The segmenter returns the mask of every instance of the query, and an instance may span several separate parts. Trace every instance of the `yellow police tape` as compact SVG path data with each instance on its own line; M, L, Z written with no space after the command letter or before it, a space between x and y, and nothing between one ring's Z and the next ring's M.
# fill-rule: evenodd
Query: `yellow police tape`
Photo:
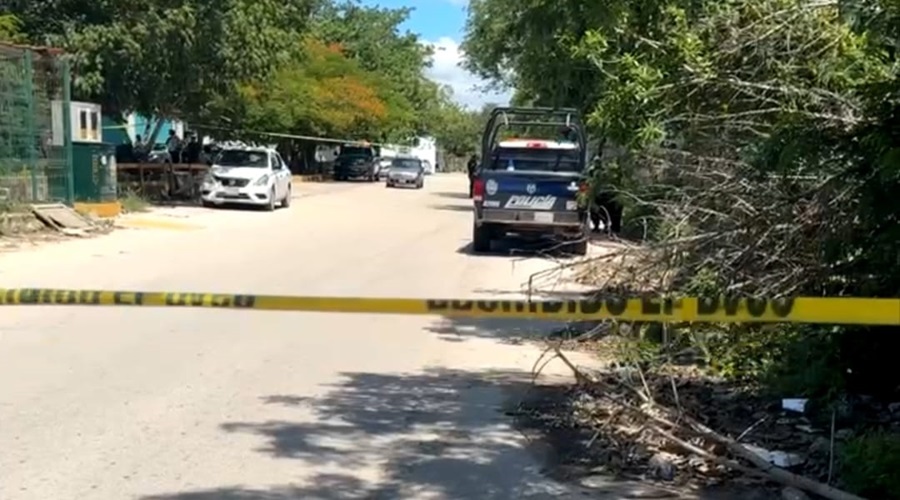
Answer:
M597 299L534 301L520 300L481 300L386 298L354 298L165 292L41 289L0 289L0 305L64 305L97 306L189 307L289 311L455 316L459 317L522 318L564 320L613 319L633 321L728 323L775 323L779 322L900 326L900 299L850 298L796 298L774 299L739 298L682 298L678 299L609 297Z

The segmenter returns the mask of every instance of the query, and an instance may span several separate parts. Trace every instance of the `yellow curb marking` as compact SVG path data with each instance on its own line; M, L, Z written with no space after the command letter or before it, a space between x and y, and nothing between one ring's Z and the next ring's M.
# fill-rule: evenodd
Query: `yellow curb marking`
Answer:
M118 221L116 225L120 227L129 228L152 229L160 229L184 231L203 229L203 226L195 224L157 219L141 218L135 218Z

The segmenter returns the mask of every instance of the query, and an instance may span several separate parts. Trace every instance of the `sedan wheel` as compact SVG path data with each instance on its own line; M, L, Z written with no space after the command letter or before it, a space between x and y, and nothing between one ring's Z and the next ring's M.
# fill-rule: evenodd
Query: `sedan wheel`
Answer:
M274 187L270 190L269 196L269 200L268 203L265 207L266 211L274 211L276 207L276 193Z
M281 207L284 208L289 208L291 204L292 188L290 184L287 187L287 192L284 198L281 203Z

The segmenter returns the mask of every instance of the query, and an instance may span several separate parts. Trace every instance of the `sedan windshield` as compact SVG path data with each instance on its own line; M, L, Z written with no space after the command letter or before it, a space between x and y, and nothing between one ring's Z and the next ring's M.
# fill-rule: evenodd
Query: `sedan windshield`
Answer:
M417 170L421 168L421 163L419 160L411 159L397 159L392 161L391 165L391 169L404 170Z
M215 162L215 165L227 167L241 167L268 168L269 164L267 152L263 151L243 150L222 150Z

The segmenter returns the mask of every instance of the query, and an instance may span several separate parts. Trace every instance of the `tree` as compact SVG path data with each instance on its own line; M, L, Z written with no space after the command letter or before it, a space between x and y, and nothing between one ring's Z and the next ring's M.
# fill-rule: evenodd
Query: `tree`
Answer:
M347 57L357 61L363 69L382 76L394 93L395 108L401 108L400 104L405 102L408 108L406 114L396 114L392 134L393 138L404 138L410 134L427 132L434 127L433 112L443 104L442 89L425 77L423 71L432 51L414 34L400 32L400 25L409 17L410 9L392 9L362 6L351 1L338 4L325 4L316 15L314 36L327 43L339 43Z
M601 72L598 68L573 52L573 48L588 29L605 25L607 17L619 10L622 2L587 2L576 0L561 0L557 2L525 2L513 0L471 0L466 35L462 48L467 54L466 69L501 86L511 86L515 91L513 102L520 104L532 104L542 106L567 106L582 107L590 104L597 93L596 83Z
M214 4L197 0L173 3L160 0L142 0L134 2L75 3L69 0L11 1L10 10L22 20L23 31L31 41L62 46L70 52L75 62L74 89L78 98L100 102L110 113L140 112L149 115L178 116L182 118L216 121L224 110L215 106L227 101L227 96L235 91L237 82L266 76L281 62L289 59L296 40L307 28L312 11L319 7L319 0L258 1L242 0L226 0Z
M437 124L434 131L434 136L445 152L454 156L465 156L475 153L479 147L482 124L478 119L478 113L463 108L457 105L449 104L442 108L440 119L436 120Z
M240 86L240 93L244 100L241 111L247 117L246 126L251 129L348 138L369 136L377 133L386 126L394 111L385 95L391 92L383 87L383 81L379 76L365 70L355 61L344 56L343 49L337 44L327 44L307 37L302 43L302 56L280 67L268 78Z

